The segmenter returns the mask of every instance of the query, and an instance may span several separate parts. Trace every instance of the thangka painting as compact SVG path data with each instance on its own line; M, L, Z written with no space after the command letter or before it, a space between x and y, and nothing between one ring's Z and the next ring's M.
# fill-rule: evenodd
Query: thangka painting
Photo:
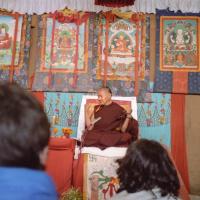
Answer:
M160 69L164 71L200 71L199 56L199 28L198 17L184 17L162 16L160 19Z
M58 137L63 136L65 135L65 131L66 129L70 130L70 137L76 137L77 133L78 120L79 116L79 112L82 98L82 94L78 93L63 93L45 92L44 97L44 103L45 111L48 117L51 124L51 129L52 137Z
M139 103L137 104L138 108L138 118L139 128L140 138L144 138L156 140L164 144L170 148L171 146L171 125L170 121L171 117L171 96L170 94L154 93L151 96L152 102L146 103Z
M144 93L148 90L149 68L148 64L149 58L149 36L150 38L149 28L150 20L148 16L137 16L130 18L124 18L115 16L110 14L114 19L110 20L108 16L101 15L96 17L97 22L96 29L97 29L96 33L98 38L97 43L93 44L95 45L94 51L96 51L95 55L97 55L96 60L97 72L97 79L101 80L105 83L112 88L114 95L125 96L137 95L140 101L145 101L146 99Z
M27 72L28 64L28 60L30 45L29 40L30 42L30 25L31 17L29 16L24 16L17 14L0 13L0 76L1 80L8 80L12 81L14 80L24 87L27 87L28 77Z
M92 31L90 31L92 22L90 14L84 13L74 12L70 11L66 13L64 12L57 12L51 15L46 15L39 17L38 24L38 56L35 75L33 83L33 90L40 91L62 91L91 92L95 92L94 88L100 87L100 84L95 87L95 81L93 78L93 74L91 61L92 57Z
M200 54L199 50L200 46L199 38L200 36L199 32L200 26L200 16L194 16L187 14L183 16L157 16L157 24L159 24L156 31L157 32L156 39L160 46L156 45L156 71L154 92L170 92L175 93L196 94L200 94Z
M90 154L84 154L84 184L83 199L98 200L108 200L115 195L116 192L119 187L119 181L117 177L116 170L118 168L118 164L114 161L119 158L115 157L106 157Z
M87 13L83 13L81 14L77 12L66 13L63 11L50 15L40 16L38 22L38 52L36 64L36 69L32 89L38 91L50 91L83 92L96 92L97 89L103 85L105 77L102 70L103 68L98 65L98 56L99 46L103 41L99 40L102 34L100 31L100 24L105 22L102 18L103 14ZM135 23L132 23L132 30L128 31L129 42L131 42L127 55L126 51L121 59L127 60L132 59L133 63L132 67L127 65L120 68L118 64L116 66L116 71L115 75L111 74L112 78L106 80L106 84L112 88L113 95L122 96L134 96L135 80L133 81L135 70L134 65L136 57L138 58L138 69L137 73L140 77L139 92L139 97L140 101L145 101L146 97L145 94L148 89L149 73L149 39L150 21L149 17L143 16L139 21L138 28L138 32L137 36L139 41L138 44L141 48L138 51L139 56L135 56L136 51L135 32ZM118 19L119 23L123 22L125 25L130 26L129 20ZM120 34L117 34L112 43L113 47L116 46L116 41ZM113 49L111 53L114 57L118 56L119 52ZM131 72L133 76L130 76L129 72ZM103 33L103 37L105 37L105 33ZM117 27L117 21L115 25Z
M136 55L138 50L136 47L136 32L137 30L136 23L130 23L128 20L122 19L117 20L110 24L108 30L106 30L106 20L104 17L101 22L102 26L101 25L102 30L100 30L102 33L101 37L98 39L103 42L99 46L99 59L98 66L97 77L102 79L106 74L108 80L134 80L135 72Z
M43 38L46 38L42 42L42 52L41 59L45 61L40 63L40 67L41 71L47 71L51 70L53 72L64 72L69 73L69 72L73 73L76 69L78 73L86 73L88 64L87 60L88 42L88 21L81 24L79 26L75 23L60 23L58 20L54 21L54 19L50 17L46 17L48 18L43 18L44 27L43 34Z

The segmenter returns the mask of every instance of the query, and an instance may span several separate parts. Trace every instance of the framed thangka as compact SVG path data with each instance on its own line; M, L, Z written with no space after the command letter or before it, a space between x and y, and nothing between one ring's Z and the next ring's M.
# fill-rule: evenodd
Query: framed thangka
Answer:
M184 14L184 16L170 12L157 11L156 22L158 25L156 28L156 42L160 44L156 46L156 66L155 77L154 92L167 92L172 93L195 94L200 94L200 54L199 50L200 46L199 40L200 16L193 14Z
M148 71L149 53L149 28L150 20L148 16L142 15L136 15L128 13L123 14L121 13L104 13L96 17L98 21L97 27L98 37L98 42L95 46L94 51L98 51L94 54L97 55L96 63L97 69L96 68L97 74L97 80L101 80L107 85L112 88L114 95L126 96L139 95L140 97L140 101L145 101L144 93L148 89L143 87L144 85L148 87L148 83L149 75ZM145 84L140 83L145 81Z
M34 79L33 84L33 90L54 91L71 91L82 92L93 91L93 78L90 73L91 69L91 64L89 67L89 54L91 58L91 48L89 48L92 43L89 39L89 26L91 22L90 18L90 14L70 11L66 11L59 12L49 15L45 15L39 18L38 27L39 25L38 34L38 52L39 52L36 66L36 70Z
M200 63L199 45L200 47L199 38L199 17L181 16L161 16L160 21L160 70L167 71L196 71L196 72L200 71Z
M136 48L136 32L137 30L136 23L130 22L130 20L124 19L119 18L111 22L108 21L110 20L103 17L101 19L101 23L99 35L99 41L103 42L99 43L98 50L99 59L98 60L98 65L97 78L102 79L106 76L107 80L134 80L135 73L136 51L139 51Z
M41 58L44 62L40 62L40 67L41 71L47 71L51 70L53 72L67 73L76 71L78 73L87 73L87 62L88 56L87 58L88 44L88 22L87 20L79 25L80 24L74 23L62 23L58 20L56 20L52 17L43 17L43 26L44 24L43 34L42 47Z
M102 42L99 46L99 60L98 65L97 78L102 79L106 74L108 80L134 80L135 72L136 52L138 49L136 51L136 23L130 23L130 21L123 19L119 19L109 24L109 29L106 25L106 19L102 17L101 28L102 35L100 36Z
M26 54L24 53L29 51L29 47L30 47L29 43L25 44L27 40L30 40L29 35L30 37L30 28L29 23L31 19L30 17L17 14L14 14L3 12L1 13L0 14L0 62L1 80L10 80L10 81L14 80L18 82L21 86L27 87L27 71L28 57L28 53Z

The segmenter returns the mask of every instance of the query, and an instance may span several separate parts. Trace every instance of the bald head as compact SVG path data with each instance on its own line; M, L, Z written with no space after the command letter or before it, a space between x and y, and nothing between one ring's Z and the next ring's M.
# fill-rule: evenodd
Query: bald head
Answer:
M110 88L108 87L102 87L97 90L99 91L101 91L99 90L104 91L112 95L112 92Z
M112 98L112 92L110 88L108 87L103 87L99 89L98 90L97 94L98 96L98 100L100 105L110 105L108 104L112 103L111 96Z

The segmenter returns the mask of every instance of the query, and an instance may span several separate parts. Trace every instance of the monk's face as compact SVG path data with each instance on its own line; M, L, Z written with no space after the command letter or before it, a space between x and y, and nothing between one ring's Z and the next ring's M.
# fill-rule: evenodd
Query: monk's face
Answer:
M106 105L110 104L111 100L111 94L105 89L101 89L97 92L99 104L102 105Z

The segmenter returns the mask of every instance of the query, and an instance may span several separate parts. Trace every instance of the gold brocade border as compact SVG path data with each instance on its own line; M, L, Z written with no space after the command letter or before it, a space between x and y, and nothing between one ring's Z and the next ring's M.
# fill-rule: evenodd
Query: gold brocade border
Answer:
M140 80L144 80L145 78L145 68L146 52L146 15L141 15L140 19L141 19L140 21L139 30L141 30L141 45L140 43L139 47L141 50L140 54L139 52L140 57L138 70L138 75Z
M149 53L150 57L150 79L153 83L155 75L155 71L156 55L156 15L154 14L150 14L150 47L151 49Z

